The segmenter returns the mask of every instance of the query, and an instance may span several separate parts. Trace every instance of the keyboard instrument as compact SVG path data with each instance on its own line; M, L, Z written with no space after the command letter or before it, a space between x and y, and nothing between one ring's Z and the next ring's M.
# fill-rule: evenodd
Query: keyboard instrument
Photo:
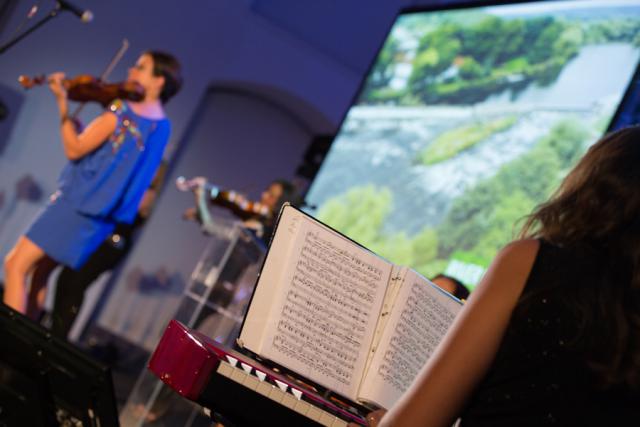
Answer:
M322 395L303 382L270 368L248 356L227 348L195 330L186 327L178 321L171 320L149 362L149 369L166 384L184 397L222 415L236 426L252 426L267 423L276 423L280 425L345 427L351 422L365 426L362 408L358 409L353 403L345 402L332 396Z

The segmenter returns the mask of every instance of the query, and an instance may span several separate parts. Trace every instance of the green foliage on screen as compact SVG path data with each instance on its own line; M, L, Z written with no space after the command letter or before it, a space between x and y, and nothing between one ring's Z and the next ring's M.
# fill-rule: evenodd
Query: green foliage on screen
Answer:
M534 82L542 86L549 85L555 80L565 64L577 55L583 45L626 41L640 47L640 24L632 19L606 18L589 23L579 22L552 17L506 19L490 15L475 14L472 19L462 18L454 13L442 15L439 25L432 23L421 25L415 23L405 25L420 39L414 53L403 50L398 39L392 34L385 43L361 95L360 104L394 103L398 105L443 104L475 103L483 101L492 95L508 89L516 91L524 89ZM406 88L392 88L388 85L392 80L394 65L400 62L410 62L412 71Z
M371 185L352 188L348 191L327 201L318 213L318 218L378 254L399 264L411 266L428 278L445 270L449 260L453 258L486 267L499 249L515 238L522 221L537 205L547 199L558 186L562 178L581 156L596 131L584 128L583 124L575 119L566 119L556 123L548 134L539 140L531 150L503 167L493 176L480 182L455 200L445 219L437 228L425 227L413 237L409 237L403 232L393 233L385 232L383 227L386 218L393 208L393 194L388 188Z
M453 129L438 136L433 143L429 144L426 149L421 152L419 157L422 164L429 165L450 159L459 153L472 147L476 144L499 132L507 130L517 122L518 117L515 114L510 116L500 118L490 121L478 122L462 127Z
M576 120L567 119L559 122L530 151L519 158L505 165L492 177L479 183L455 200L446 218L438 229L438 234L448 238L440 239L439 256L447 258L456 250L468 251L482 257L490 258L503 246L516 237L521 220L538 204L546 200L557 187L566 172L584 152L592 134Z

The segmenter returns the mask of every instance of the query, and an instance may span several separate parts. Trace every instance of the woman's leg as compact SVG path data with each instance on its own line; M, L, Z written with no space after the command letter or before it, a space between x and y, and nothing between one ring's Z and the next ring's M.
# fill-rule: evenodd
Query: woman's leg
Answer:
M75 270L65 266L57 278L53 309L51 313L51 328L52 334L66 338L73 325L83 303L85 291L94 283L103 272L113 269L124 256L129 245L121 249L114 247L109 237L89 258L79 269Z
M39 321L42 314L46 296L47 284L49 276L58 264L58 263L46 255L36 262L30 281L30 285L27 297L27 302L26 313L32 320Z
M16 310L24 314L26 313L26 278L29 272L33 269L37 262L45 256L45 252L33 242L25 236L21 236L18 240L16 244L6 257L4 261L5 273L5 278L4 303Z

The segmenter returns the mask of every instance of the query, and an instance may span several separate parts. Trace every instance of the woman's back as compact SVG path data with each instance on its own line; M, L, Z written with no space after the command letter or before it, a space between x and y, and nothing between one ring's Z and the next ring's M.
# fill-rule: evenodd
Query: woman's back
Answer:
M612 280L624 280L613 267L608 266L606 255L595 250L584 248L560 248L542 241L534 264L517 307L514 312L493 364L469 401L462 416L462 426L589 425L610 425L616 421L640 421L640 393L618 387L602 390L595 375L588 365L585 347L589 347L590 341L607 351L607 330L588 330L579 343L575 339L581 329L582 309L597 312L599 289Z

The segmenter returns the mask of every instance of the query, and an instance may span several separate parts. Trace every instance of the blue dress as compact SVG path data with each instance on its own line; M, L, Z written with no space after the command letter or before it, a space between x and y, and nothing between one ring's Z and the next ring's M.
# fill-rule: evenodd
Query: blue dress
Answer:
M25 235L56 261L76 269L80 267L114 229L117 223L132 223L137 213L139 203L150 184L159 165L170 134L170 123L167 119L153 120L137 115L122 100L116 100L108 107L117 117L117 127L113 135L94 151L75 161L70 162L63 170L59 179L59 188L28 230Z

